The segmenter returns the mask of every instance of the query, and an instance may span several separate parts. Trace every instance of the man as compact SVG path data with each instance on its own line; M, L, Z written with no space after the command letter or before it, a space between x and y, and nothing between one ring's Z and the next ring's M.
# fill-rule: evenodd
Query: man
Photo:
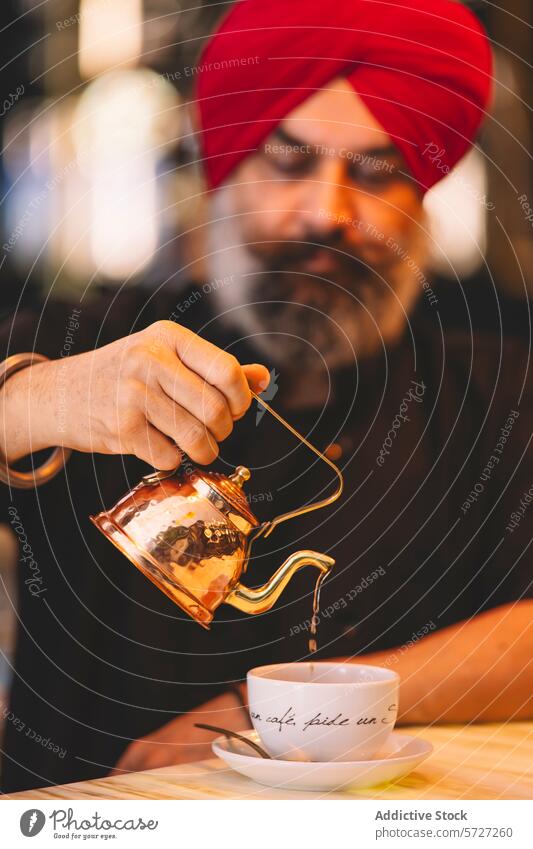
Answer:
M22 594L22 622L28 629L19 646L12 710L46 717L46 733L68 729L69 770L39 756L9 724L5 769L12 787L70 776L101 774L118 760L118 770L147 768L206 755L209 735L193 727L197 719L239 729L247 721L233 693L218 692L258 662L299 659L306 656L311 592L309 575L298 576L273 612L247 622L221 610L215 638L183 619L85 527L65 531L103 503L108 507L142 472L134 462L125 468L100 454L131 454L160 468L172 468L179 459L174 442L199 464L217 459L222 471L245 461L262 487L254 511L266 517L320 496L331 484L329 473L265 416L245 414L250 402L248 385L260 392L269 378L261 360L278 379L269 391L277 409L342 466L347 486L342 505L280 527L250 560L250 584L265 577L295 547L317 548L336 557L336 570L324 587L319 635L321 655L393 665L402 678L400 711L404 722L465 721L531 717L531 609L527 522L511 518L530 483L527 356L520 340L505 340L488 332L471 336L469 321L479 308L468 296L450 321L447 291L436 295L423 272L427 238L422 205L423 193L444 174L429 152L436 143L444 166L451 169L473 142L487 105L490 87L490 49L473 15L449 0L402 3L347 2L334 9L325 3L244 0L230 12L202 55L197 90L198 126L211 203L208 230L209 281L200 298L183 298L171 312L162 292L145 302L136 295L114 299L79 323L82 334L98 323L97 349L62 362L41 363L10 377L3 394L3 420L8 422L3 448L8 462L59 443L77 449L64 473L84 477L86 493L71 487L69 511L59 512L61 477L19 507L21 522L37 509L51 547L47 606L35 611ZM72 408L58 423L57 384L67 378ZM52 627L55 633L39 656L48 677L35 670L38 645ZM15 351L28 330L17 325ZM96 452L94 470L83 452ZM165 315L178 323L150 321Z

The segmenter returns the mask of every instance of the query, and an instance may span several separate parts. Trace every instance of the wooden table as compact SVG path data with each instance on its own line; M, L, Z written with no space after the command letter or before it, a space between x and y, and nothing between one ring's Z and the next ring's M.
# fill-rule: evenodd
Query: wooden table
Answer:
M46 788L7 795L5 799L242 799L318 799L322 798L351 799L358 798L388 800L475 799L533 799L533 723L516 723L461 726L440 726L409 729L409 733L414 733L432 742L435 748L433 754L414 772L395 783L356 792L337 792L327 794L277 790L259 785L229 769L218 759L162 768L155 770Z

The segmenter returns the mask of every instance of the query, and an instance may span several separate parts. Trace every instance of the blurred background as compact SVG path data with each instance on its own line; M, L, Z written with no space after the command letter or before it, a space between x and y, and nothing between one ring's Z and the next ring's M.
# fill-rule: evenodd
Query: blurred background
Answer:
M158 285L162 280L176 283L202 273L194 268L194 226L201 213L201 188L193 140L182 103L189 96L195 77L197 57L206 36L231 3L169 0L3 0L0 9L1 78L0 129L2 140L1 169L0 310L11 310L23 291L25 299L42 290L63 297L77 287L96 295L99 285ZM496 50L498 82L493 110L476 151L426 199L432 227L440 248L433 259L435 269L445 276L465 278L488 265L502 291L519 298L533 290L533 192L531 158L533 72L531 68L533 9L530 0L508 0L504 3L470 3L489 30Z
M23 302L45 296L67 298L82 291L95 298L101 289L124 284L151 288L162 284L180 286L203 273L196 260L195 225L202 220L202 184L193 137L183 104L190 95L202 42L232 3L173 0L2 0L0 7L1 90L0 103L1 156L0 271L0 314L5 317ZM493 108L477 147L425 200L437 248L432 261L435 273L450 280L492 276L503 297L522 300L533 295L533 189L531 155L533 88L533 5L530 0L507 0L503 3L470 3L489 31L495 48L497 79ZM9 658L13 605L7 563L15 560L6 545L0 558L0 647ZM0 687L7 682L8 663L0 668Z

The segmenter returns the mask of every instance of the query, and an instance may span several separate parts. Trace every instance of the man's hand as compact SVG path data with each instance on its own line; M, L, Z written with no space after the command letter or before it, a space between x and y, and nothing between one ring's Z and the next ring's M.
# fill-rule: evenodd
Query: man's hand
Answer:
M171 321L158 321L146 329L91 352L35 365L11 376L0 395L0 413L8 431L3 433L0 448L9 463L39 449L60 445L80 451L110 454L133 454L158 469L171 469L180 463L179 447L195 462L208 465L217 457L219 443L230 435L235 421L244 415L251 402L250 387L259 393L269 384L269 371L262 365L241 366L235 357Z
M143 738L133 741L125 750L112 771L112 775L158 768L170 765L206 759L212 757L211 742L217 735L195 727L196 722L214 725L238 732L251 727L248 715L233 693L226 693L211 700L195 710L172 720L161 728Z

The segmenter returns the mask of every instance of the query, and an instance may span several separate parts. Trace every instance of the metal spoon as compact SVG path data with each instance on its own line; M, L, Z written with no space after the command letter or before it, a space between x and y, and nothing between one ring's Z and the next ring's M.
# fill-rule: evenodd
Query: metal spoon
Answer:
M238 733L227 729L202 723L195 723L195 727L196 727L224 735L228 739L234 738L248 745L252 748L264 759L272 759L271 757L263 748L253 741Z

